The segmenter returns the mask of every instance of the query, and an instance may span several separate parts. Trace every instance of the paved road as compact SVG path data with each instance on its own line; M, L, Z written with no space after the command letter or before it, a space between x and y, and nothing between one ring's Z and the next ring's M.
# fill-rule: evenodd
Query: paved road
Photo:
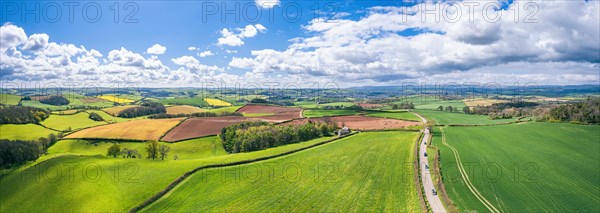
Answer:
M428 165L428 158L424 156L427 146L424 142L427 142L431 136L429 130L425 129L424 132L424 136L421 142L420 147L419 156L420 154L420 166L422 182L424 187L425 194L432 211L436 213L441 212L446 212L442 203L438 195L433 195L432 189L434 189L434 184L431 177L430 172L426 170L425 165ZM426 119L418 114L416 116L420 117L423 123L428 123Z

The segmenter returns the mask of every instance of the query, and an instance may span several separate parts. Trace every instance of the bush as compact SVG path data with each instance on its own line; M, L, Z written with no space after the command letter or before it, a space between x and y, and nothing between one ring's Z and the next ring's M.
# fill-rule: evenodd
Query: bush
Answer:
M97 121L104 121L104 120L99 114L94 112L90 112L89 114L89 118L92 120Z

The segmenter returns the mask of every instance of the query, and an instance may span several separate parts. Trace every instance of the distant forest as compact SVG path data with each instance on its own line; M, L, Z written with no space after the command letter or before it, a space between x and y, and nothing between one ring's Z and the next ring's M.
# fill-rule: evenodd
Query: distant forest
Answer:
M33 107L25 106L10 106L0 105L0 124L19 124L38 123L44 120L49 117L50 113L45 110Z

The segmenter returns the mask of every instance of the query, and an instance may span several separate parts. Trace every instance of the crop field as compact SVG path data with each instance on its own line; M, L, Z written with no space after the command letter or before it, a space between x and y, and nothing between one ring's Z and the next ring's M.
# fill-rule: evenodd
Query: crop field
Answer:
M169 211L234 212L246 211L259 212L267 211L296 212L309 212L317 209L322 211L359 212L371 211L388 212L415 212L420 211L413 177L414 143L419 133L409 132L369 132L360 134L328 144L287 156L253 164L201 171L197 173L166 196L147 208L145 212ZM238 179L227 174L243 173Z
M405 120L414 121L421 121L421 119L414 114L415 113L404 111L399 112L383 111L368 111L366 116L379 117L388 118Z
M181 122L185 118L175 118L173 119L153 119L135 120L119 123L106 125L85 129L66 136L65 138L72 139L111 139L134 140L159 140L161 136Z
M163 104L168 104L183 105L200 106L207 107L208 105L204 99L200 97L195 97L191 98L172 98L160 99L157 101Z
M127 105L123 106L116 106L108 108L101 109L104 111L109 114L114 115L112 116L117 116L120 112L126 109L134 107L138 107L138 105Z
M227 107L223 107L207 110L209 112L213 112L217 113L224 112L234 112L241 108L243 106L231 106Z
M211 106L222 107L232 106L232 104L228 102L221 100L213 98L207 98L203 99Z
M79 113L70 115L51 115L46 119L39 124L41 124L49 128L63 131L68 129L75 130L95 126L102 125L108 123L101 121L96 121L89 119L89 114L84 112Z
M50 134L57 134L58 132L45 128L39 125L31 124L0 124L0 139L9 139L14 140L18 139L25 140L36 140L42 137L46 137Z
M467 99L463 100L464 104L469 107L484 106L490 106L495 103L504 103L509 101L502 100L486 99L480 98L476 98L478 99Z
M335 116L350 115L354 115L358 113L354 110L348 110L344 109L338 110L333 110L315 109L307 109L303 111L303 116L306 117L311 118L316 117Z
M100 95L102 96L98 96L98 98L107 100L112 102L119 103L130 103L135 102L135 100L124 97L112 95Z
M0 94L0 104L11 105L17 105L21 99L21 96L10 94L6 94L2 93L4 94Z
M465 114L461 112L448 112L433 110L414 110L418 113L437 124L444 125L454 124L467 125L477 125L496 124L503 123L512 122L516 120L516 118L508 119L499 119L491 120L488 116L480 115L475 115Z
M0 182L0 212L16 211L27 212L88 212L92 210L96 212L123 212L127 211L161 190L172 181L186 172L201 165L205 165L234 162L274 155L319 143L330 138L324 137L305 142L287 145L254 152L223 155L196 159L182 160L173 160L171 155L168 160L162 161L158 160L115 158L99 155L95 152L86 150L90 145L83 144L67 145L53 149L53 157L49 157L45 160L3 177ZM206 142L200 143L193 142L184 145L193 146L197 144L200 152L208 152L199 147L209 148ZM82 151L82 153L63 153L63 151ZM62 199L47 199L50 194ZM67 168L71 168L72 173L66 174Z
M301 118L302 108L292 107L271 106L267 105L246 105L238 110L238 112L243 113L247 117L257 117L263 120L273 122L281 122L298 118Z
M258 119L235 116L229 116L225 117L202 117L190 118L186 120L176 127L167 133L161 140L164 141L171 142L213 135L220 133L221 129L227 126L244 122L253 121L258 121Z
M171 106L166 108L167 112L167 114L190 114L200 112L205 112L206 110L197 107L186 105L180 105L178 106Z
M472 169L466 170L470 180L477 190L497 209L504 212L600 212L600 186L598 182L600 175L600 141L598 135L600 126L594 125L590 126L558 123L525 123L517 124L477 127L452 127L444 128L446 142L457 150L463 165ZM438 143L441 153L442 172L445 185L450 197L461 212L474 210L480 212L489 211L468 189L458 172L454 155L448 146Z

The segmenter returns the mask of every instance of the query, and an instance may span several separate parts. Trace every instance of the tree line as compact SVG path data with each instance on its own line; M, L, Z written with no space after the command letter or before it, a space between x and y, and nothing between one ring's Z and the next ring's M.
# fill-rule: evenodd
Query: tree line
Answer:
M24 163L28 161L34 161L38 159L41 155L47 153L47 149L58 141L58 136L51 134L46 138L42 137L37 140L30 141L26 140L14 140L0 139L0 168L10 168L11 166L18 165Z
M330 135L338 128L336 122L314 122L310 121L301 125L275 125L264 122L249 122L231 125L222 129L220 136L224 149L229 153L247 152L266 149L266 148L275 147L287 144L302 142L323 136Z
M52 105L56 106L67 105L70 103L68 99L60 95L50 95L52 96L48 96L39 100L39 102L46 104Z
M146 102L137 107L128 108L120 112L119 111L118 117L128 118L132 118L142 116L156 114L162 113L166 113L166 109L163 104L155 102Z
M153 119L176 118L181 117L212 117L233 116L243 116L243 114L238 112L197 112L195 113L187 114L183 113L177 114L173 114L161 113L149 116L148 117L148 118Z
M21 124L34 123L38 123L44 120L50 116L50 112L45 110L33 107L25 106L12 106L0 105L0 124Z
M553 121L567 122L587 124L600 124L600 97L596 97L592 98L589 98L584 101L578 103L561 105L557 107L552 108L549 112L548 120Z
M146 143L145 149L147 153L147 157L145 158L151 159L155 159L159 158L163 161L167 156L170 151L170 147L164 144L160 144L156 141L150 141ZM107 156L111 156L116 158L117 156L121 156L124 158L141 158L142 156L138 151L134 149L122 148L119 144L115 143L107 149Z

